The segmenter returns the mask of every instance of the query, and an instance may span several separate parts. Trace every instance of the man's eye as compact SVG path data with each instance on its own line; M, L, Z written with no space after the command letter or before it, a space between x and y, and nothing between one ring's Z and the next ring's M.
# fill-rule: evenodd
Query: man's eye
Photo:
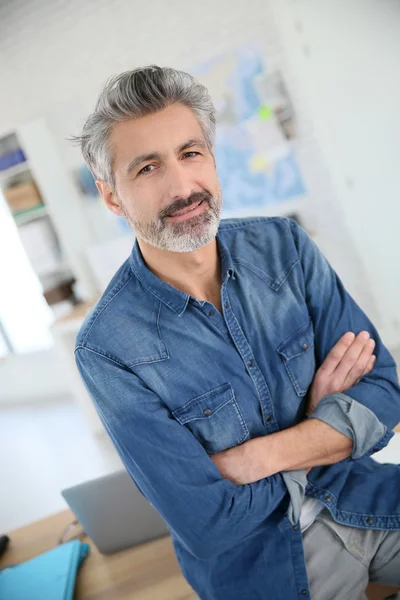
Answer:
M138 174L141 175L141 174L145 174L151 172L149 169L155 165L147 165L141 169Z
M191 152L187 152L183 155L186 157L188 157L188 156L188 155L192 155L193 156L189 156L189 157L195 156L196 154L196 156L200 154L199 153L194 151L189 151Z

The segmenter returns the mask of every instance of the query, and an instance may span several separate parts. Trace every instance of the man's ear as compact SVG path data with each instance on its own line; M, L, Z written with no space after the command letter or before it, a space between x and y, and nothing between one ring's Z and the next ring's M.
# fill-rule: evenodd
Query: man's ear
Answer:
M96 186L106 205L113 213L119 216L124 216L124 214L116 193L112 189L107 183L101 180L96 180Z

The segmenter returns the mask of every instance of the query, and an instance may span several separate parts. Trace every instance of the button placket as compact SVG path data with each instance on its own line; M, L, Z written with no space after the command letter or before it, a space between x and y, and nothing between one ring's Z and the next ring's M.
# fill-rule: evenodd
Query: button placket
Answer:
M272 398L267 383L256 362L248 357L253 354L252 349L241 328L237 318L227 297L227 291L223 284L221 295L224 308L223 314L228 331L244 364L246 370L252 380L254 386L259 400L263 421L266 431L272 431L276 428L272 426L274 422L272 417L273 413L273 407Z
M226 315L224 310L221 312L212 308L206 313L209 318L211 317L214 325L221 333L230 344L232 344L232 341L229 329L227 325L226 319ZM225 290L224 283L221 290L221 301L222 307L229 308L229 302L225 300L226 293Z

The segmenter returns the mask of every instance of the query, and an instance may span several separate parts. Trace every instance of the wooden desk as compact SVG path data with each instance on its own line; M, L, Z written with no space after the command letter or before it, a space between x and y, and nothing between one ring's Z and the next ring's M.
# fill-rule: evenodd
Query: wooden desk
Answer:
M78 572L74 600L81 600L173 600L199 600L197 596L182 575L175 556L170 535L124 551L108 555L101 555L88 537L81 540L90 544L90 553L85 559ZM65 528L75 517L69 509L15 530L10 535L11 541L7 551L0 560L0 568L25 561L56 546L59 538ZM394 591L394 588L383 587L370 584L367 591L369 600L380 600Z
M78 572L75 596L75 600L198 600L197 596L182 575L175 556L170 535L111 555L101 555L88 537L81 540L90 544L90 553L85 559ZM9 533L11 539L9 548L0 560L0 568L25 561L56 546L63 529L75 518L71 510L66 510Z

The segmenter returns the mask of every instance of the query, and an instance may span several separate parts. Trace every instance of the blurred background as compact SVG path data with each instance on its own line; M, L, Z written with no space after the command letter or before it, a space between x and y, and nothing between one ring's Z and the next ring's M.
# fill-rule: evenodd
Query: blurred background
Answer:
M399 151L400 129L400 2L396 0L246 0L203 0L194 4L181 0L68 0L0 1L0 532L10 530L65 508L60 489L114 471L121 466L78 376L72 355L75 337L86 313L130 251L134 237L123 219L116 217L104 207L79 151L66 138L79 133L103 85L112 74L151 63L183 69L195 75L209 87L218 112L216 158L224 196L224 216L277 215L294 217L315 239L351 293L372 320L396 359L400 349L400 282L399 271L400 174ZM399 433L377 459L400 462Z

